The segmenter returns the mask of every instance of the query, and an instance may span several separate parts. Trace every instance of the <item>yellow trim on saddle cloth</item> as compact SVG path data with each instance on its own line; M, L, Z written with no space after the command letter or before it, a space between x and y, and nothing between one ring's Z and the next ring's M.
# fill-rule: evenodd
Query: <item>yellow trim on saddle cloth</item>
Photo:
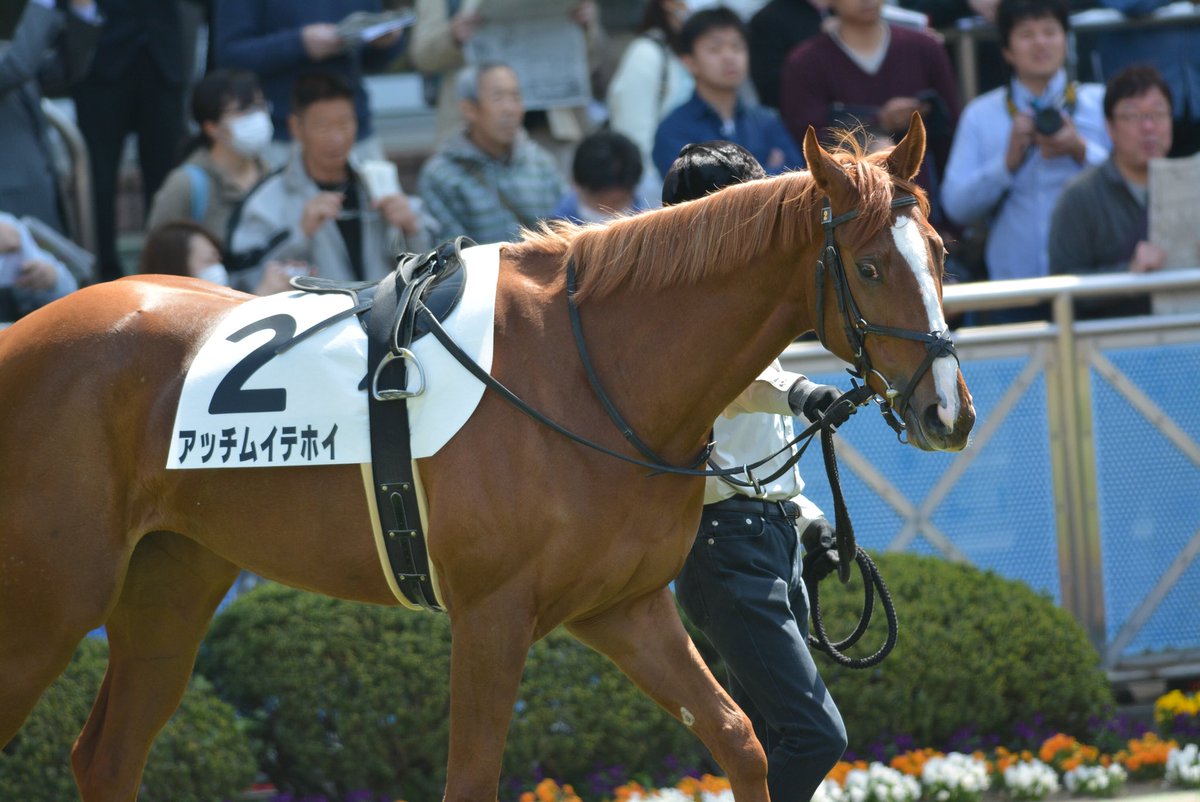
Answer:
M360 467L372 531L385 578L394 596L407 609L419 611L424 609L407 598L400 589L392 571L380 523L374 488L372 465L368 463L360 463ZM428 521L428 509L426 499L417 464L413 460L412 467L414 484L417 496L419 513L423 521ZM429 558L430 580L437 604L445 609L433 559ZM422 526L422 535L426 540L427 548L427 535Z

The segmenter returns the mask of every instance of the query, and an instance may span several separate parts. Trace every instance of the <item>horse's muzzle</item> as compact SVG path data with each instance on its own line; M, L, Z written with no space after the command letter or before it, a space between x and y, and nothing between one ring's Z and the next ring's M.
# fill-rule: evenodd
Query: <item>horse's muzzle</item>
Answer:
M905 416L909 442L920 449L928 451L960 451L966 446L976 418L972 402L967 400L959 405L959 413L952 425L947 425L939 414L939 406L937 402L930 403L923 407L918 415L911 406Z

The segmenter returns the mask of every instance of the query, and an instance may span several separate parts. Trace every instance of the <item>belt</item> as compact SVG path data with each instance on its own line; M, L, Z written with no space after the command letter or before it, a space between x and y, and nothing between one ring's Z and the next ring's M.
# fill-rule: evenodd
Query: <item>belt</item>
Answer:
M784 517L793 521L797 520L800 516L800 507L794 502L789 500L777 501L759 499L742 496L734 496L721 501L705 505L704 510L709 511L757 514L766 517Z

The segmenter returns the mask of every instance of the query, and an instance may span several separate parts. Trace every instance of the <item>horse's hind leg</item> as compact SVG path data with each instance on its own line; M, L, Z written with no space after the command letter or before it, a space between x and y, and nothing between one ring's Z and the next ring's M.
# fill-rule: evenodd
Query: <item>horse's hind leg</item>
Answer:
M7 621L0 621L0 749L8 744L16 734L44 691L63 671L69 662L78 643L86 633L87 629L64 632L51 627L36 633L20 632Z
M648 696L691 729L704 742L728 777L736 802L764 802L769 799L766 782L767 761L749 720L711 675L682 625L670 591L665 588L658 592L626 603L585 621L568 624L567 629L581 641L612 659Z
M134 551L119 599L107 622L110 651L108 669L88 720L72 752L73 767L83 802L132 802L136 797L144 765L153 739L170 718L185 691L199 645L215 609L237 576L237 567L191 541L173 533L155 533L143 538Z
M102 625L115 600L124 570L124 556L110 551L99 538L71 539L62 532L78 531L69 525L19 528L22 512L0 502L0 518L7 528L0 540L0 748L12 740L46 688L64 671L79 642L88 632ZM39 519L43 524L48 516L43 510ZM37 535L19 535L36 531Z

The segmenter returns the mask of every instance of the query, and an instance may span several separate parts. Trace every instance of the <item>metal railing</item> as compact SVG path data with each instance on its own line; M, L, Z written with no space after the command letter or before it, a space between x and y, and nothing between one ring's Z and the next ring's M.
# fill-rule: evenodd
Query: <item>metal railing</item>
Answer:
M1073 299L1200 291L1200 268L1142 275L1065 276L950 286L944 291L947 313L1051 303L1051 321L964 329L955 332L964 374L976 400L978 418L969 448L955 455L932 455L895 447L876 421L851 423L838 434L848 501L863 545L876 549L930 553L988 568L1048 593L1083 624L1114 681L1200 673L1200 390L1200 303L1194 313L1089 321L1075 320ZM796 343L784 353L785 367L845 386L844 365L813 343ZM829 502L822 481L811 478L811 497L821 505Z
M956 25L938 29L954 52L959 82L960 95L964 103L979 95L978 43L982 40L997 40L997 32L995 26L979 17L970 17L959 20ZM1079 34L1093 34L1111 31L1200 25L1200 12L1194 9L1176 12L1172 7L1172 13L1139 17L1122 17L1116 12L1106 15L1097 14L1095 9L1072 15L1072 40Z
M89 150L82 135L72 119L50 100L43 100L41 106L47 120L60 137L65 146L70 165L67 174L59 176L60 191L64 201L67 230L69 237L92 254L97 251L96 232L92 194Z

